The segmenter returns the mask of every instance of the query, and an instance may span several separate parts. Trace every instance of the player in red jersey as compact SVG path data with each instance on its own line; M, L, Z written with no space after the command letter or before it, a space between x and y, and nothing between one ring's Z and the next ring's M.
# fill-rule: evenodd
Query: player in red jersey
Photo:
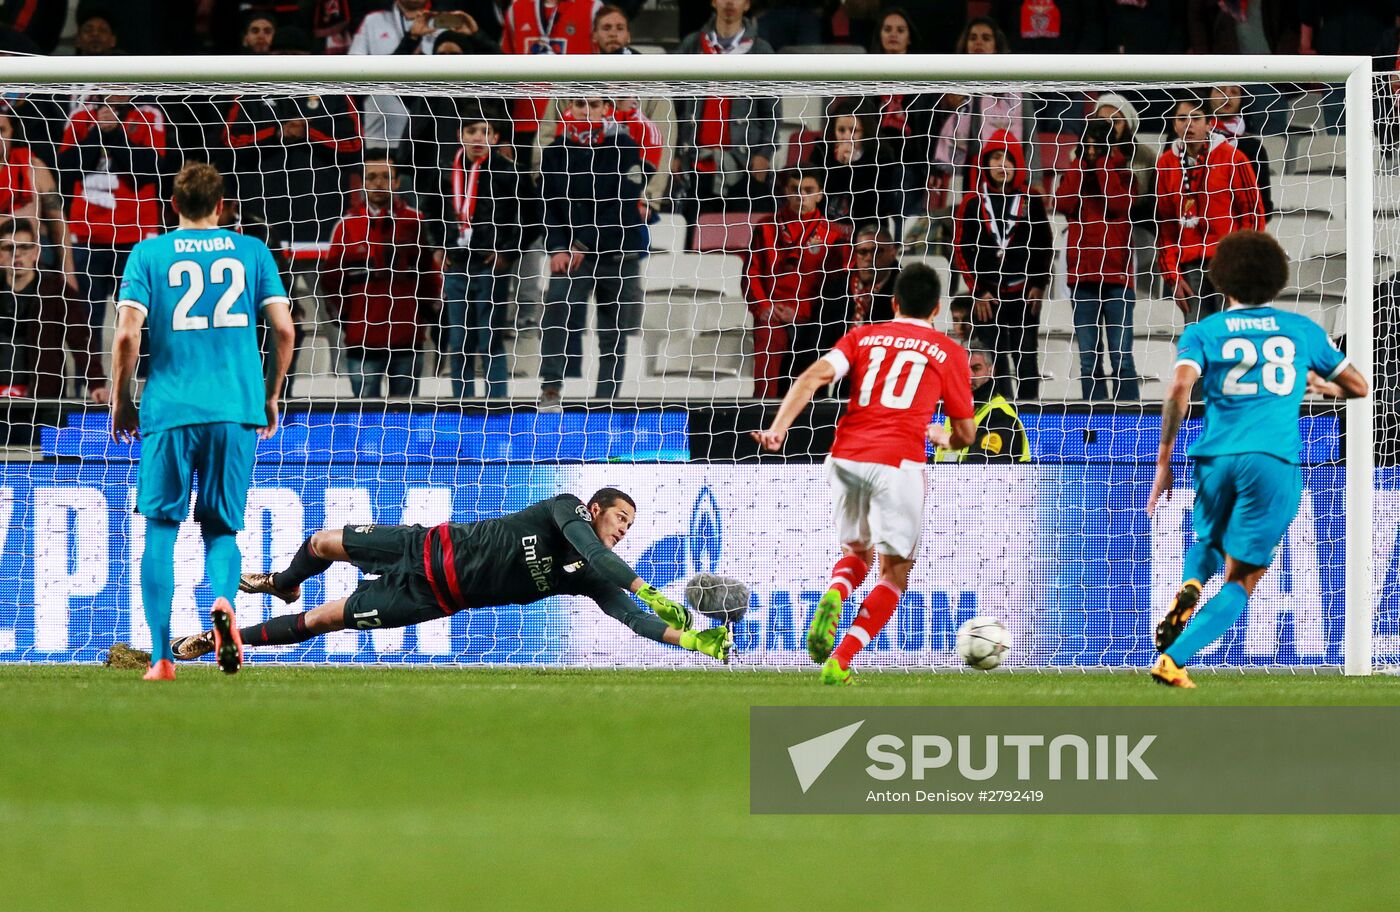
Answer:
M904 267L894 287L894 320L853 328L793 383L769 429L752 435L767 451L781 449L789 427L819 389L850 375L852 397L839 423L825 470L832 487L835 518L843 555L835 565L829 588L820 600L807 634L808 653L820 664L823 684L849 684L853 680L850 665L855 655L875 637L893 615L914 564L922 528L925 489L926 439L957 448L969 446L976 435L967 351L931 325L939 307L940 287L936 273L924 264ZM877 550L880 554L879 581L862 603L860 612L834 653L833 646L843 603L862 584ZM951 425L948 431L930 426L940 401Z

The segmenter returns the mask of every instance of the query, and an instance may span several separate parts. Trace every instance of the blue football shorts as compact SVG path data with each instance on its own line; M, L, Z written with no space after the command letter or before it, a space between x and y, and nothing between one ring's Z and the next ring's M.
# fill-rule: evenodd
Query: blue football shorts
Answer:
M1264 453L1245 453L1197 459L1195 466L1195 500L1193 518L1196 537L1237 560L1265 568L1272 563L1274 552L1297 513L1302 493L1301 470L1299 466Z
M249 426L225 422L181 426L142 435L136 511L149 519L183 522L188 516L190 496L195 479L198 487L194 519L235 533L243 528L247 494L254 464L257 440L255 430Z

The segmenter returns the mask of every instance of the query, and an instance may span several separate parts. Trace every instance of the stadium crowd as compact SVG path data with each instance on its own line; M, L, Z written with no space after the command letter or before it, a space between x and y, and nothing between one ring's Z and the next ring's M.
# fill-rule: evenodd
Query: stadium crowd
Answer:
M168 184L185 160L210 160L229 178L225 223L263 238L283 254L287 282L298 282L301 329L319 327L313 308L331 318L341 372L355 397L412 396L431 365L459 397L508 395L513 342L523 331L539 332L539 407L559 408L565 378L585 376L584 333L593 303L597 398L615 398L624 374L628 341L648 304L644 259L658 249L661 218L681 219L680 249L741 254L755 397L781 397L790 379L852 326L891 317L893 277L911 244L950 261L952 331L994 365L994 394L1016 402L1040 398L1040 335L1060 236L1082 398L1136 400L1141 394L1134 354L1134 301L1145 292L1174 300L1188 322L1221 308L1207 271L1217 243L1232 230L1262 227L1273 213L1271 164L1262 137L1287 131L1289 103L1312 86L1218 86L1203 94L1161 91L880 95L823 99L816 123L787 120L781 99L762 96L544 99L382 95L165 96L9 94L0 104L0 395L107 397L102 338L127 254L135 243L173 225ZM124 0L108 3L78 2L73 54L188 53L195 34L206 52L236 54L739 54L841 49L884 53L1361 53L1394 68L1400 1L1326 5L1308 0L1017 0L959 3L912 0L897 7L859 0L724 0L680 5L676 35L647 32L648 47L633 46L633 17L658 22L656 2L580 0L445 0L436 11L427 0ZM5 0L0 48L12 53L55 53L69 3ZM1322 128L1337 128L1341 94L1324 94Z

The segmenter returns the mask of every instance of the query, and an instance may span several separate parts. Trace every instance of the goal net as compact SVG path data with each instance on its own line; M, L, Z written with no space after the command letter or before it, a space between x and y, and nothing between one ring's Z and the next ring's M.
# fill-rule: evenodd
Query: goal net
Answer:
M427 60L296 61L196 77L112 58L79 79L36 62L9 86L0 126L0 390L8 416L0 496L0 661L96 661L115 641L148 645L138 577L145 521L133 511L138 447L111 442L105 398L119 281L130 245L176 225L169 190L183 162L210 161L226 176L225 224L269 243L292 298L298 333L281 431L260 446L241 544L244 572L282 568L310 531L345 525L478 521L556 494L619 486L638 502L638 522L617 550L645 578L676 597L696 571L735 575L753 587L749 614L734 627L742 667L803 666L803 633L838 553L821 465L848 389L824 389L779 456L761 456L748 433L766 424L793 378L852 327L891 318L894 277L913 263L932 267L944 290L936 326L972 350L981 432L967 453L929 452L928 506L918 564L895 618L861 658L873 668L954 668L954 630L974 613L998 616L1013 633L1009 667L1142 667L1152 660L1151 630L1176 587L1192 534L1189 444L1201 430L1196 416L1184 428L1174 497L1147 518L1161 400L1182 328L1224 305L1209 284L1209 255L1224 232L1264 227L1288 249L1293 273L1281 305L1312 317L1369 368L1374 279L1380 349L1374 562L1370 543L1370 403L1304 405L1303 506L1240 624L1201 658L1207 666L1364 669L1400 658L1394 342L1400 318L1392 276L1400 262L1394 96L1388 76L1375 82L1377 125L1338 60L1249 70L1236 60L1169 78L1127 60L947 62L918 78L894 65L815 57L800 65L643 60L630 80L624 64ZM251 651L252 662L689 666L695 656L638 639L585 600L562 598L465 612L411 629L336 633L293 648ZM175 634L199 630L209 598L197 525L185 524L176 550ZM244 625L349 595L363 574L340 564L307 584L295 605L243 594L236 607ZM1369 624L1373 573L1379 609L1373 657Z

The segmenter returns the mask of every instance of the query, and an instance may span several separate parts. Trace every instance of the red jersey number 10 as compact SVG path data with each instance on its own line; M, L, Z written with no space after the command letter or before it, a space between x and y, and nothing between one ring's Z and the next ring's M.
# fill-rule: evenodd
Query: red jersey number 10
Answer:
M906 349L898 352L890 362L884 378L879 400L883 407L895 410L909 409L917 394L920 382L929 360L923 353ZM869 406L888 352L885 346L873 346L870 351L869 358L856 403L862 407Z

